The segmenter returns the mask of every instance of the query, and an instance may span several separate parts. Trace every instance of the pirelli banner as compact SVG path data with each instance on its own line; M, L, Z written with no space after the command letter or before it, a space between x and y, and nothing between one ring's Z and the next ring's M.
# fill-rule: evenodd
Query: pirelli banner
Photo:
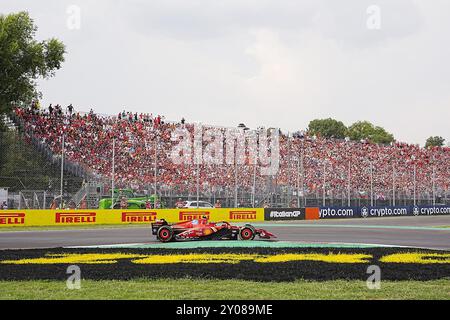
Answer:
M415 216L438 215L450 215L450 206L444 206L378 206L370 207L372 206L354 207L320 207L320 219L334 219L357 218L387 217L402 216Z
M147 224L160 219L164 219L171 223L193 220L206 216L213 221L246 222L255 222L264 220L264 209L247 208L229 209L171 209L149 210L12 210L0 211L0 228L5 227L49 226L93 225Z

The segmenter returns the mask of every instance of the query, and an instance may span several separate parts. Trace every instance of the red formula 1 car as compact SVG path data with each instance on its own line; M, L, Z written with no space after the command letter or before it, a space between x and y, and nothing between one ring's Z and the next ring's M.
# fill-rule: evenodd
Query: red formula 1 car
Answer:
M172 224L167 223L164 219L152 223L152 234L157 236L157 239L162 242L193 240L253 240L257 234L260 238L267 239L275 238L276 236L265 230L256 228L248 224L241 226L234 226L229 223L224 221L216 222L209 222L207 218L202 218L202 219Z

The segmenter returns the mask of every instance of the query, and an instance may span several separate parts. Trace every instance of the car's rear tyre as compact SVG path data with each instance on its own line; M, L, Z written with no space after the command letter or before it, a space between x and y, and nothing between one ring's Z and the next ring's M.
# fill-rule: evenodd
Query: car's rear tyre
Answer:
M173 229L168 226L163 226L159 228L157 232L157 237L159 241L164 242L170 242L173 238Z
M253 228L249 227L245 227L241 229L239 233L239 239L245 241L249 241L254 239L255 237L255 232Z

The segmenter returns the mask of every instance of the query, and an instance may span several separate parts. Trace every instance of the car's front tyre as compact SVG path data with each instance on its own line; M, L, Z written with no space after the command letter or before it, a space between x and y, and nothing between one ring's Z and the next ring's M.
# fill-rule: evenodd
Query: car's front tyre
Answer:
M255 231L252 227L248 226L246 226L241 229L239 233L239 239L245 241L253 240L255 237Z

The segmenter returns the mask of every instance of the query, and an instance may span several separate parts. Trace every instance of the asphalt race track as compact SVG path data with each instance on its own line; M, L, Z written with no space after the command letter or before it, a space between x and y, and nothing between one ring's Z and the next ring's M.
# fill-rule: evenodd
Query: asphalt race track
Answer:
M254 223L255 226L265 228L276 235L278 241L291 241L307 243L327 243L340 244L344 243L359 244L372 244L426 248L433 249L450 250L450 216L424 216L420 217L398 217L355 219L334 219L315 221L291 221ZM33 231L0 231L0 249L17 249L52 248L74 246L89 246L119 244L158 243L152 234L150 228L129 226L122 228L105 228L70 230Z

